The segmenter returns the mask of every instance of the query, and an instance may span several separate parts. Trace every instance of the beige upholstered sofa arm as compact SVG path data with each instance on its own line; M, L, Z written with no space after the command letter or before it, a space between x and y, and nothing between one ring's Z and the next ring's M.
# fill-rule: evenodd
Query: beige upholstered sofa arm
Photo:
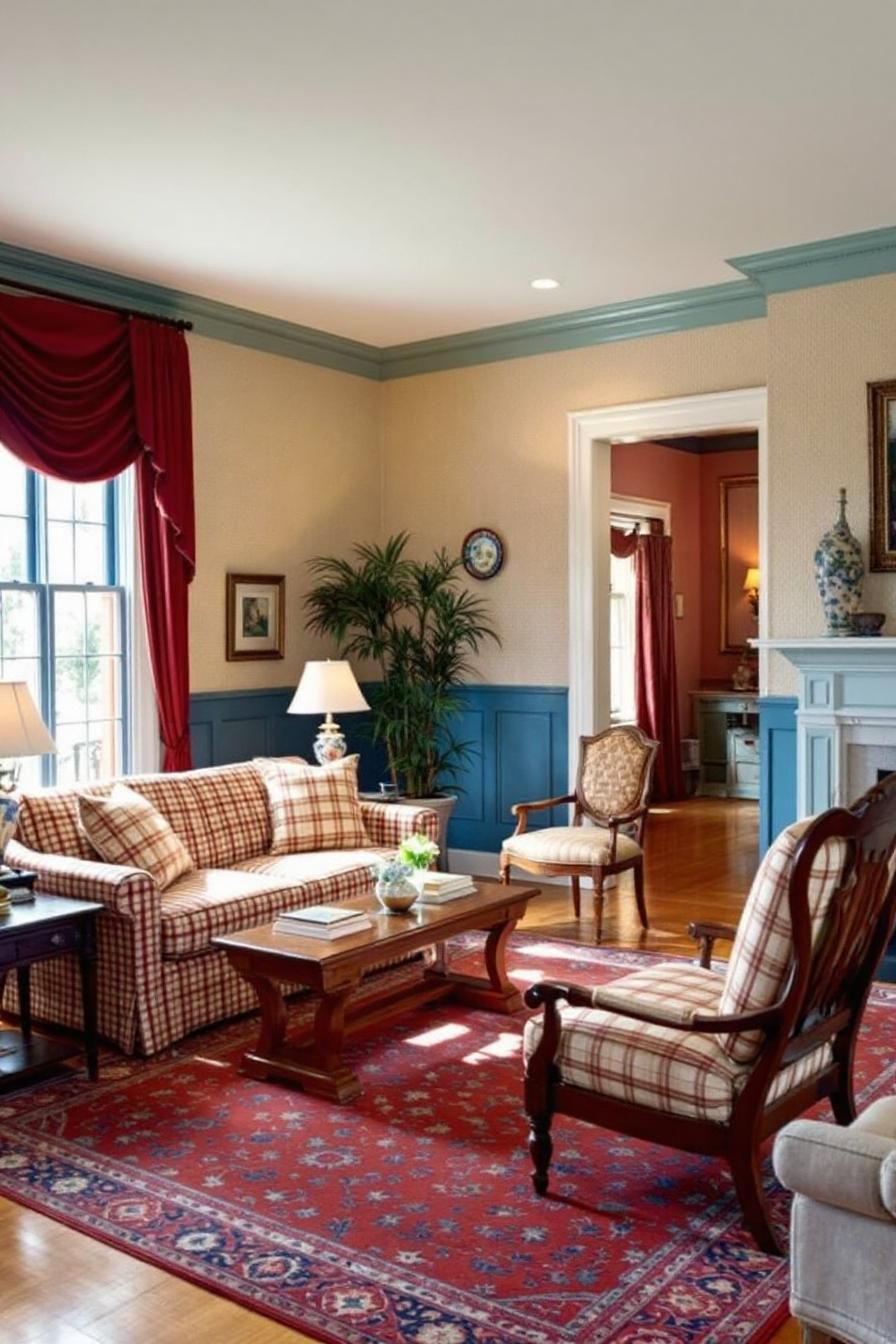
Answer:
M122 915L160 918L160 895L154 880L143 870L64 855L46 854L29 849L14 839L7 844L4 859L11 867L37 872L36 889L65 897L98 902Z
M364 826L371 844L383 848L397 848L403 840L416 833L423 833L436 842L439 832L439 822L437 814L429 809L408 804L382 803L362 801L361 809Z
M780 1132L774 1147L774 1169L781 1183L795 1192L822 1203L885 1221L896 1217L896 1137L887 1137L862 1125L863 1117L847 1128L809 1120L795 1121Z

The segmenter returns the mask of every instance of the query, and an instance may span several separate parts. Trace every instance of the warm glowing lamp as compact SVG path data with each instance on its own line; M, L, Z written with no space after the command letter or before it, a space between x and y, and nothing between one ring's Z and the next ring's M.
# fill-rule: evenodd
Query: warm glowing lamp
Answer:
M25 681L0 681L0 777L0 858L15 828L18 804L12 794L17 786L22 757L55 753L56 747L36 706Z
M325 716L313 745L316 760L320 765L340 759L345 753L346 741L339 724L333 721L333 713L359 712L369 708L348 662L343 660L307 661L299 684L287 711L291 714L315 714L323 712Z
M758 618L760 579L760 573L758 567L748 567L743 585L743 590L747 595L754 618Z

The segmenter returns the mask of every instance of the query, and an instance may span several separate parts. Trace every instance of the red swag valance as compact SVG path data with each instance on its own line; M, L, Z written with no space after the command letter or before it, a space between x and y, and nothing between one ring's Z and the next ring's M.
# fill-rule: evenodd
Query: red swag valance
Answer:
M184 333L166 324L58 300L0 294L0 442L32 468L72 482L107 480L136 462L142 582L166 770L190 768L189 731L188 586L195 572L195 535L190 374Z
M627 558L633 555L637 548L639 533L637 529L627 532L621 528L611 527L611 554L617 558Z

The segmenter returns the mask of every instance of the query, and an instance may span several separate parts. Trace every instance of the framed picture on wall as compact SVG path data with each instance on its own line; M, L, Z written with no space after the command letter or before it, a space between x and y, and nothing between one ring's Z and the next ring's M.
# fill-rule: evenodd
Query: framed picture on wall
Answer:
M720 649L721 653L741 653L748 639L757 635L756 609L746 584L748 574L755 574L758 563L757 551L758 523L758 476L744 475L720 479L720 583L721 596Z
M870 458L870 570L875 571L896 571L896 380L867 384Z
M284 608L285 578L281 575L254 575L228 574L226 590L226 657L227 661L261 659L282 659L284 655Z

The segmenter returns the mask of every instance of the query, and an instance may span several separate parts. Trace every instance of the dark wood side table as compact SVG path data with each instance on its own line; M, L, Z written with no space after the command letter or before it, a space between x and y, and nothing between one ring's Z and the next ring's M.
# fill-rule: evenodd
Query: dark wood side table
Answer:
M89 1078L96 1081L98 1073L96 966L96 918L102 906L97 903L39 894L33 902L13 906L7 916L0 916L0 980L9 970L16 969L20 1009L20 1028L0 1028L0 1088L12 1081L18 1082L56 1062L85 1050ZM70 1036L32 1031L30 1000L30 969L33 964L65 953L77 954L79 962L83 1005L84 1043Z

